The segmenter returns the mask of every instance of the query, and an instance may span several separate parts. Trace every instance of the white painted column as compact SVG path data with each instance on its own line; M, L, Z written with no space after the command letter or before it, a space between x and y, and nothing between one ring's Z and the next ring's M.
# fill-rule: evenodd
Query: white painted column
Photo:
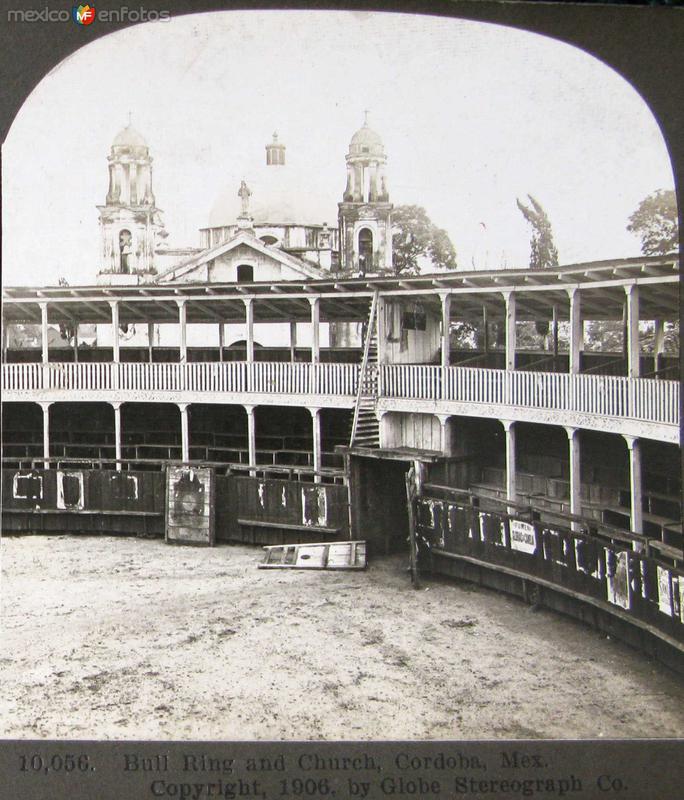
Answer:
M247 414L248 451L249 466L256 466L256 445L255 422L255 406L245 405L244 407ZM250 470L250 475L256 475L255 471Z
M637 284L633 284L629 286L625 286L625 290L627 301L627 351L628 373L628 377L640 377L640 371L639 326L639 290Z
M290 338L290 361L294 363L296 359L297 335L297 322L291 321L289 326Z
M190 460L189 445L189 438L188 403L177 403L180 412L181 420L181 457L183 462L187 462Z
M506 474L506 493L507 499L513 502L517 502L516 481L516 458L515 435L515 422L507 420L501 420L505 433Z
M225 331L223 322L218 324L219 348L219 361L223 361L224 356L225 338Z
M320 472L322 465L321 432L321 408L309 408L312 419L313 439L313 467L316 472ZM313 480L317 483L321 483L321 475L315 475Z
M570 512L572 515L581 516L581 479L580 458L581 454L580 447L580 431L578 428L566 427L569 449L569 472L570 494ZM574 530L579 529L579 524L573 522L571 526Z
M248 362L254 362L254 307L252 298L248 298L243 301L245 305L245 325L246 329L245 333L246 343L246 357Z
M654 322L654 372L656 373L655 377L658 378L657 374L660 368L660 358L665 350L665 329L662 319L656 319Z
M630 470L630 486L631 500L630 523L631 530L636 533L643 534L643 505L642 482L642 467L641 448L639 439L636 437L624 435L629 450Z
M582 344L583 340L583 327L581 317L581 299L580 290L576 288L572 288L567 290L569 301L570 338L569 347L569 374L576 374L580 373Z
M483 346L483 354L485 358L485 366L487 366L486 361L488 355L489 347L489 329L487 309L486 305L483 304L482 309L483 340L482 344Z
M119 315L119 306L118 301L110 301L112 321L112 336L113 358L113 363L120 363L120 358Z
M52 403L50 402L41 402L40 404L43 414L43 457L45 460L44 465L45 469L49 469L49 464L47 460L50 458L50 415L49 410Z
M440 449L443 455L446 456L450 455L451 451L448 422L450 415L442 414L436 414L440 424Z
M153 362L154 331L154 323L148 323L147 326L148 348L148 356L149 364Z
M515 370L516 332L516 300L515 293L511 291L509 292L504 292L506 306L505 315L505 370Z
M447 293L440 293L442 316L441 351L441 366L447 368L450 364L450 320L451 294Z
M122 458L122 438L121 415L121 407L122 403L117 401L111 403L114 410L115 436L115 457L117 461L116 468L119 472L122 468L122 464L120 462Z
M77 321L73 322L74 328L73 346L74 352L74 362L78 364L78 352L79 340L78 336L79 332L79 325Z
M376 312L377 316L377 358L378 364L386 363L387 326L386 325L386 302L385 298L379 295Z
M180 363L187 363L187 300L177 300L176 302L178 306L179 312L180 340Z
M48 304L45 302L40 303L41 313L41 334L42 356L42 363L47 364L49 360L48 322Z
M315 298L309 298L311 309L312 342L311 355L311 363L320 363L320 297Z

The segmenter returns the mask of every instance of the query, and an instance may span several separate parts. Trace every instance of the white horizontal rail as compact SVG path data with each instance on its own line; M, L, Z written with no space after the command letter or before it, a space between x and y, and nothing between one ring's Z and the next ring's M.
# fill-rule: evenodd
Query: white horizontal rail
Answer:
M379 369L379 394L380 398L508 406L633 419L671 425L679 425L679 382L672 381L610 376L503 370L423 365L381 365ZM318 364L281 362L214 362L208 363L94 363L4 364L2 371L2 391L38 392L67 391L77 393L103 392L260 393L351 397L357 394L359 365L335 363Z
M413 398L417 400L450 401L473 404L499 405L615 417L623 417L664 424L679 425L679 382L614 376L502 370L416 365L397 366L384 364L380 369L381 396L389 398Z

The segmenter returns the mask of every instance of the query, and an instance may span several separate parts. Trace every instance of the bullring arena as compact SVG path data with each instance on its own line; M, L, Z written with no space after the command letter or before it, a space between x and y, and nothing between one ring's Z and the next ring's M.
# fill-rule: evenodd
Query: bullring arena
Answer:
M180 349L114 348L5 352L4 380L3 583L5 641L3 736L41 737L353 738L678 736L684 729L682 680L682 544L677 502L678 382L672 378L677 359L640 353L636 321L667 311L677 260L645 258L563 268L529 282L526 273L485 273L396 278L364 277L292 284L5 289L5 321L73 322L148 325L181 317ZM629 314L622 366L581 351L571 339L569 351L541 355L516 351L514 318L529 320L556 309L564 297L575 336L581 314ZM351 540L368 543L367 570L259 570L261 545ZM322 348L315 332L309 350L254 348L253 319L262 323L359 323L365 337L357 348ZM477 323L484 304L509 319L502 346L464 353L450 347L451 309ZM247 307L246 348L189 348L182 327L243 319ZM407 330L405 356L415 362L421 347L440 363L404 364L389 332L394 313ZM181 482L195 496L191 522L176 495ZM415 541L420 587L411 585L409 540ZM415 297L420 296L421 318L416 327Z

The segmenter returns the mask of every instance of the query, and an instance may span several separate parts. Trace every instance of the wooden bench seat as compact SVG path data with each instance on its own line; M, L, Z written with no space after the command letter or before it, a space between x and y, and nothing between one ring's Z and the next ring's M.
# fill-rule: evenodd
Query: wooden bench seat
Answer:
M340 527L328 527L289 523L249 519L241 518L237 518L238 525L257 527L271 528L289 530L309 531L324 534L328 533L335 534L339 533Z
M122 510L97 510L85 509L81 510L73 509L59 509L9 508L2 508L2 513L17 514L21 513L32 514L61 514L84 515L126 516L143 516L147 517L158 516L163 516L163 511L158 512Z

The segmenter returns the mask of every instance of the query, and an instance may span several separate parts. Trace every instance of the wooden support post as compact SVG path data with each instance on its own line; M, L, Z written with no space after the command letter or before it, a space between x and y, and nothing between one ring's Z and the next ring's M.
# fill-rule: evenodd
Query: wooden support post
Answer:
M506 499L513 502L517 502L516 481L516 453L515 424L513 421L505 420L501 420L505 433L506 476Z
M49 361L49 351L48 328L48 306L47 302L40 302L41 314L41 334L42 356L42 363L46 365Z
M312 419L313 437L313 467L316 472L320 472L322 465L321 434L321 408L309 408ZM314 480L317 484L321 482L321 475L314 475Z
M119 306L118 301L110 301L112 321L112 338L113 360L114 363L119 363L120 359L119 314Z
M627 373L629 377L640 377L640 371L639 324L639 289L636 283L625 287L627 303L627 355L628 369Z
M79 331L79 324L77 321L73 323L74 325L73 347L74 353L74 363L78 363L78 353L79 341L78 337Z
M378 302L376 310L376 316L377 324L376 328L377 334L377 360L378 364L386 363L387 324L386 313L386 299L382 296L378 295Z
M559 338L558 309L554 303L552 315L552 340L553 362L553 367L554 373L558 371Z
M189 446L190 448L189 436L188 403L177 403L180 412L181 420L181 453L182 461L186 462L190 461L190 455Z
M441 365L445 368L450 366L450 318L451 294L447 293L440 293L442 315L441 328L442 326L441 345Z
M436 414L440 424L440 449L443 455L447 456L451 454L451 450L449 438L449 432L448 421L451 415L443 414Z
M639 439L636 437L624 435L629 450L630 470L630 488L631 498L630 527L632 531L639 534L643 534L643 505L642 482L642 467L641 448Z
M514 291L508 291L504 293L506 307L505 312L505 370L515 370L516 334L516 299Z
M10 324L8 320L3 317L2 322L2 354L3 362L7 364L7 355L9 344L9 332Z
M296 359L297 335L297 324L295 321L291 321L289 326L290 334L290 360L293 364Z
M420 466L419 462L413 461L405 477L407 501L407 506L409 526L409 565L412 584L415 589L420 588L417 560L416 509L416 501L420 491L420 476L419 472Z
M180 363L187 363L187 300L176 300L179 310L180 340Z
M489 350L489 328L487 308L483 303L482 310L482 315L483 337L482 341L484 360L484 366L487 367L488 354Z
M662 319L656 319L654 322L654 348L653 352L654 362L653 366L656 380L659 376L661 357L665 350L665 331L664 324Z
M309 298L311 309L311 323L312 329L311 340L312 344L311 349L311 363L320 363L320 297Z
M40 404L43 414L43 448L44 468L49 470L49 464L48 460L50 457L50 414L49 410L52 403L50 402L41 402Z
M255 406L246 405L244 406L247 416L248 450L248 459L250 467L256 466L256 445L255 422ZM250 475L254 476L257 473L253 470L250 470Z
M581 516L581 467L580 432L578 428L566 427L569 447L569 472L570 494L570 514L577 516ZM580 526L574 521L571 526L576 531Z
M218 325L219 349L219 361L223 362L224 358L225 336L224 323L220 322Z
M581 316L581 301L580 290L576 288L572 288L567 290L569 301L570 336L569 349L569 374L578 374L581 370L581 357L583 334L583 328Z
M121 461L122 457L122 439L121 416L121 402L112 402L111 404L114 410L115 446L116 470L120 471L122 467Z
M243 301L245 305L245 325L246 329L245 333L246 343L246 358L248 362L254 362L254 306L252 297Z
M147 326L148 352L148 358L149 364L153 362L154 331L154 323L148 323Z

